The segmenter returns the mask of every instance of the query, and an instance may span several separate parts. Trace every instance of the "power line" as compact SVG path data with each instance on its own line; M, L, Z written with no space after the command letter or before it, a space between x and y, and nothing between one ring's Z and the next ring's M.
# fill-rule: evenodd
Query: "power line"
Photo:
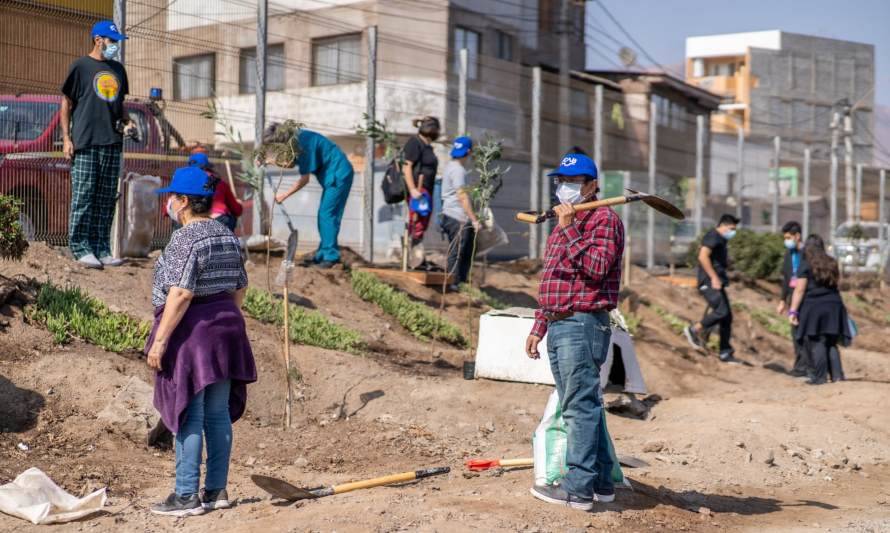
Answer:
M604 5L601 0L591 0L600 7L624 35L636 46L638 50L642 52L646 58L666 73L670 71L655 59L624 27ZM673 74L682 78L683 76L673 71Z

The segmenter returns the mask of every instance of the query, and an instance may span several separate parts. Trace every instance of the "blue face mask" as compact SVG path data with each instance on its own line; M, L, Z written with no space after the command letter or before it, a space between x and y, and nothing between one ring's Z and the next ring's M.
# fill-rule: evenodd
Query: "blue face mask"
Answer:
M736 230L735 229L727 231L723 234L723 238L727 240L729 240L733 238L736 234Z
M793 250L797 249L797 244L795 240L791 239L787 239L783 241L786 248L786 249Z
M109 43L111 44L106 44L103 48L102 54L105 59L114 59L117 55L119 48L119 43Z

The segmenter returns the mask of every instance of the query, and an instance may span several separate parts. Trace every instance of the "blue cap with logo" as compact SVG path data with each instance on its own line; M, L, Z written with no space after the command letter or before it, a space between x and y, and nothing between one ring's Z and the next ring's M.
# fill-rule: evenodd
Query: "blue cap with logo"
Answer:
M432 211L431 199L429 194L427 192L423 192L419 198L411 198L409 204L410 210L422 217L429 215Z
M94 38L98 36L108 38L117 41L124 40L128 38L120 32L114 22L110 20L103 20L94 24L91 33L91 37Z
M598 175L597 166L591 158L582 154L567 154L562 160L559 168L549 173L548 176L587 176L589 180L597 179Z
M472 148L472 139L468 136L459 136L453 142L452 149L450 153L451 157L456 158L461 158L466 156Z
M211 176L197 166L189 166L180 168L175 171L170 186L155 190L157 194L165 193L169 193L192 196L212 196L215 192Z
M210 164L207 154L198 152L190 155L188 159L188 165L204 169L209 168Z

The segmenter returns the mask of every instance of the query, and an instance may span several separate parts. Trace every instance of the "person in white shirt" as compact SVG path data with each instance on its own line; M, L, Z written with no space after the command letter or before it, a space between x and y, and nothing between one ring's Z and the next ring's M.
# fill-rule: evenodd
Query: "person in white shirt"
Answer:
M450 241L447 263L447 272L454 275L454 282L450 288L456 290L459 284L467 282L473 254L475 235L481 225L473 209L470 197L466 190L466 167L472 148L471 137L463 136L455 139L450 153L451 159L445 167L442 183L442 217L441 226Z

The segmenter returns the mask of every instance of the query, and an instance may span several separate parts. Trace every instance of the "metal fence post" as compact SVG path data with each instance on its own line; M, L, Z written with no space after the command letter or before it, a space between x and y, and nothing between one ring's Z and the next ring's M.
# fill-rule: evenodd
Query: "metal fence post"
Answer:
M779 209L780 191L779 187L780 183L779 177L780 167L780 160L781 138L778 136L774 136L774 156L773 173L774 192L772 201L771 222L771 229L773 233L777 233L779 226L778 220L779 218Z
M541 116L541 67L532 68L531 109L530 169L530 208L535 211L540 211L541 199L539 190L540 180L540 138ZM537 259L539 247L538 240L539 229L538 225L529 225L529 258Z
M458 122L457 135L467 135L467 92L468 70L468 49L462 48L459 52L459 80L458 103Z
M374 178L375 144L372 136L366 136L365 165L363 181L363 251L366 261L373 263L374 259ZM372 124L376 117L376 66L377 44L377 26L369 26L367 34L368 57L366 82L367 88L367 109L368 123Z
M855 194L854 216L857 223L861 221L862 180L863 166L860 162L855 168L855 185L856 189Z
M743 200L744 178L744 131L743 126L740 122L737 126L737 166L736 179L737 183L736 198L737 202L736 211L737 211L736 216L741 221L743 217Z
M888 258L887 254L888 236L885 226L885 193L886 169L881 168L879 176L879 190L878 211L879 233L879 246L881 251L880 255L881 259L879 268L881 289L883 289L885 284L885 264Z
M656 101L650 101L649 124L649 147L648 170L648 192L651 194L656 194L656 165L657 135L657 110ZM655 240L654 236L655 226L654 210L647 208L646 255L646 264L648 270L654 268L654 252Z
M267 65L266 56L268 9L268 0L257 0L256 50L256 75L255 98L255 128L254 147L259 148L262 144L262 139L265 126L265 105ZM258 169L260 185L259 197L260 201L260 226L261 232L271 236L272 229L271 212L271 205L267 206L264 191L265 175L264 162L261 162ZM268 228L262 231L264 225L268 224ZM276 193L270 189L270 195Z
M804 151L803 187L802 222L802 237L805 239L809 234L810 202L810 177L811 155L811 151L810 147L806 147Z
M695 174L694 219L694 228L695 236L698 236L702 230L702 217L704 194L704 152L705 116L700 114L696 116L696 151Z
M838 156L837 154L839 131L838 132L840 116L839 112L834 112L833 119L831 125L832 133L831 137L830 170L830 191L829 214L829 234L830 242L833 248L835 242L835 232L837 225L837 197L838 175Z
M596 85L594 89L594 94L595 98L594 105L594 123L593 128L594 152L594 160L598 166L600 173L603 169L602 164L603 133L604 129L603 120L603 85Z
M122 189L125 185L122 178L126 175L126 170L124 164L123 150L121 156L121 163L118 177L117 192L117 199L114 204L115 212L112 225L111 232L109 236L111 242L112 256L116 258L121 258L122 254L125 220L125 206L121 204L121 199L126 198L122 193ZM126 0L114 0L113 9L113 20L118 29L121 33L125 33L126 13ZM124 65L125 60L125 41L121 41L117 59Z

